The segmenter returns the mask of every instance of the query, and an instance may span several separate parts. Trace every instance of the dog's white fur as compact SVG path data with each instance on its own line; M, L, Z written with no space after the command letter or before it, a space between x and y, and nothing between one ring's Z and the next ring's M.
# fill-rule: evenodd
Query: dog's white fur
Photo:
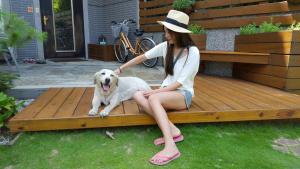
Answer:
M139 78L135 77L118 77L114 72L114 71L106 69L103 69L96 73L95 72L94 78L95 86L94 95L92 103L92 108L87 115L94 116L98 114L98 110L101 103L105 104L106 106L100 113L100 117L108 116L111 111L123 101L128 100L133 97L134 93L137 91L144 91L151 90L150 86L143 80Z

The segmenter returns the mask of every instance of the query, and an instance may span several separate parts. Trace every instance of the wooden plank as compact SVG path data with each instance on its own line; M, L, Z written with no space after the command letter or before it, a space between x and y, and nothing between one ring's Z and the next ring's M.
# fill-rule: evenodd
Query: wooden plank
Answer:
M241 44L237 44L239 43L235 44L235 49L236 51L245 52L260 52L264 53L281 54L300 54L300 43L295 43L295 45L293 48L291 43L259 43Z
M234 72L235 77L237 77L246 80L254 82L265 85L278 88L281 89L285 89L286 85L286 79L277 77L270 76L268 75L258 74L247 72L240 71L238 72Z
M299 22L300 20L300 14L285 14L287 15L277 16L272 16L266 15L268 16L261 15L263 16L246 17L244 18L240 17L234 18L216 19L212 19L199 21L195 20L191 20L191 23L200 25L204 28L207 29L211 29L215 28L219 29L224 28L238 28L244 25L255 23L258 25L266 21L270 22L272 19L272 22L276 23L280 23L283 25L287 25L291 24L295 21ZM162 26L158 24L153 24L155 25L141 25L141 29L142 28L147 32L163 32L163 30Z
M202 94L198 97L201 97L209 102L209 104L213 105L216 109L220 111L221 110L230 111L228 110L232 110L234 109L227 104L218 100L203 92L199 91L196 90L195 93L197 94L199 92Z
M288 74L289 68L290 67L275 66L269 65L265 65L249 64L237 63L233 65L233 71L241 71L254 73L261 74L263 74L278 77L285 78L289 78Z
M129 101L125 101L123 102L124 108L124 114L139 114L141 113L137 104L135 100L127 100Z
M84 117L88 116L88 113L92 106L92 101L94 92L94 88L92 87L88 87L90 88L86 88L85 92L84 92L82 97L81 98L81 99L78 104L74 112L73 117L83 116Z
M163 31L163 26L162 26L158 24L154 24L156 25L141 25L140 27L146 32L163 32L164 30Z
M124 107L123 103L125 103L123 102L121 103L120 104L120 105L113 109L109 114L109 116L115 116L124 115L125 114ZM103 105L100 111L100 108L99 110L99 114L100 112L101 111L104 107Z
M300 10L300 6L291 6L290 8L288 4L285 0L284 2L268 3L252 5L243 6L226 8L218 9L206 9L205 11L201 11L197 12L191 14L191 20L204 19L212 19L224 17L242 16L251 15L263 14L278 13L284 13L297 10Z
M300 90L286 90L289 92L295 94L300 95Z
M284 66L286 67L290 65L290 55L284 55L274 54L270 54L269 64L271 65L280 66ZM300 62L300 56L299 58L299 64Z
M286 86L285 90L289 90L300 89L300 79L287 79Z
M242 4L252 3L259 2L266 2L266 0L221 0L223 1L217 0L205 0L203 1L197 1L195 4L195 9L201 9L217 7L228 6Z
M167 16L159 16L157 17L141 17L140 20L140 25L151 24L152 23L157 24L157 21L164 21L166 17Z
M284 66L300 66L300 55L285 55L275 54L271 54L270 57L269 64L273 65Z
M239 17L235 18L217 19L207 20L198 21L192 20L191 23L198 24L207 29L218 28L218 29L223 28L238 28L244 25L249 25L247 24L255 23L258 25L265 21L269 21L268 22L272 20L275 23L280 23L283 25L288 25L293 23L293 21L300 21L300 15L298 14L285 14L287 15L277 16L268 16L270 15L263 16L265 15L260 16L248 17L243 18ZM153 27L150 29L154 29L154 27Z
M141 1L139 4L140 9L147 8L151 8L159 6L168 5L173 3L173 0L162 0L164 1L160 0L155 0L146 2Z
M289 67L288 70L288 74L287 78L300 78L300 67Z
M75 110L80 100L86 89L87 88L78 87L80 88L75 88L70 95L57 111L54 117L59 118L69 117L73 116Z
M144 10L140 10L140 17L150 16L155 15L167 14L169 10L173 9L172 8L171 4L170 6L166 6L159 8L150 9Z
M58 94L50 101L48 105L43 108L34 118L36 119L45 118L52 118L60 107L65 101L71 93L72 92L74 88L62 88Z
M34 118L34 116L42 110L55 96L61 89L59 88L50 88L45 92L41 94L38 98L28 106L21 112L16 114L13 119L30 119Z
M235 52L217 51L200 51L201 60L210 61L230 62L247 63L266 64L268 64L269 60L269 54L255 53L247 53Z
M300 66L300 55L291 55L289 59L289 66Z
M227 103L234 109L239 110L244 110L250 108L248 107L253 108L253 106L250 102L249 104L244 102L241 100L237 99L233 97L231 97L230 93L226 92L223 92L215 88L210 85L209 85L204 81L200 79L195 79L195 83L196 82L200 84L204 87L206 88L206 90L202 92L204 92L218 100L222 102ZM197 90L197 85L196 88L195 86L196 90ZM220 92L221 92L223 93L221 95Z
M126 122L123 116L113 116L104 118L92 117L65 118L55 119L40 119L32 120L16 121L12 121L8 126L12 132L27 131L59 130L70 129L96 128L103 127L129 126L144 125L157 124L150 116L146 115L126 115ZM216 112L212 111L194 112L184 113L179 111L175 112L170 112L168 115L171 121L175 123L188 123L211 122L240 121L259 120L286 119L300 118L300 109L278 109L276 110L253 110L231 111L222 111Z
M228 88L221 84L217 83L215 83L215 80L203 80L202 79L203 83L207 83L207 85L213 87L211 88L220 89L217 91L221 91L222 95L229 96L227 97L233 100L241 105L242 105L248 108L249 109L261 109L266 108L266 106L258 103L253 99L242 93L238 90Z
M291 42L300 42L300 31L281 31L279 32L260 33L259 33L251 35L236 35L235 38L235 43L240 44L259 43L273 43L278 42L276 43Z
M292 103L289 99L283 99L283 97L287 98L287 95L285 94L280 93L280 95L274 94L272 94L277 92L277 91L272 93L269 91L265 89L267 87L252 83L251 83L235 79L227 78L218 78L207 76L206 75L205 80L213 79L211 80L215 81L215 83L224 85L228 85L226 87L230 88L234 90L238 90L239 92L243 93L256 100L256 104L258 104L262 103L262 106L267 106L268 104L271 108L280 109L288 107L291 108L295 108L295 105L299 105L296 102L294 105L294 98L291 99L293 99ZM267 88L270 89L268 86Z

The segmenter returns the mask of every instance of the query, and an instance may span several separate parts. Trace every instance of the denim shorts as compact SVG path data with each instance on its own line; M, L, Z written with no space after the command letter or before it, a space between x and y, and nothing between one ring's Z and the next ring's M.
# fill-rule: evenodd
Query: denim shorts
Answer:
M183 93L183 95L185 98L186 108L189 109L191 105L192 101L192 95L190 91L182 89L180 89L176 91L179 91L182 95Z

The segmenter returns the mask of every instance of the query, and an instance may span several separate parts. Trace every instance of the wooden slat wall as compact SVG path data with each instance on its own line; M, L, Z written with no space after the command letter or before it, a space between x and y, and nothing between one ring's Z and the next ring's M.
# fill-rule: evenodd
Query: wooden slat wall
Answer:
M290 5L287 1L273 2L268 2L268 0L204 0L200 1L197 1L195 5L195 11L190 15L191 23L199 24L206 29L211 28L234 28L242 26L251 23L256 22L254 23L259 24L265 21L270 21L272 17L272 22L279 22L283 24L291 24L293 20L300 21L300 5ZM163 31L161 26L156 23L157 20L164 20L167 13L172 8L172 4L173 0L154 0L148 2L140 1L140 24L143 29L148 32L159 32Z
M242 35L236 36L235 43L235 50L241 52L261 52L270 53L269 61L268 65L260 65L236 63L234 65L233 73L235 77L274 87L282 89L289 91L294 91L297 93L300 89L300 31L283 31L285 32L267 33L251 35Z

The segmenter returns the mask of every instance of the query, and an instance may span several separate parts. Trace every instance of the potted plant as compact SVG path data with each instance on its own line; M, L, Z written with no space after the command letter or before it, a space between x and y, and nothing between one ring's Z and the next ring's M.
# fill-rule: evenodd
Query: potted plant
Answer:
M172 5L173 9L184 12L189 15L190 14L194 11L194 8L195 0L174 0L174 1Z
M245 65L237 64L233 70L236 77L270 86L282 89L289 91L295 91L300 90L300 68L299 70L300 62L300 23L295 22L288 27L284 27L277 23L275 24L271 22L264 22L259 25L251 24L244 26L240 28L240 35L235 36L235 51L241 52L245 52L266 53L270 54L269 59L269 63L266 65L257 65L251 64Z
M206 46L206 36L204 28L199 25L195 24L191 24L188 26L188 30L189 30L193 33L191 34L190 35L190 36L194 42L197 47L201 50L205 50Z

